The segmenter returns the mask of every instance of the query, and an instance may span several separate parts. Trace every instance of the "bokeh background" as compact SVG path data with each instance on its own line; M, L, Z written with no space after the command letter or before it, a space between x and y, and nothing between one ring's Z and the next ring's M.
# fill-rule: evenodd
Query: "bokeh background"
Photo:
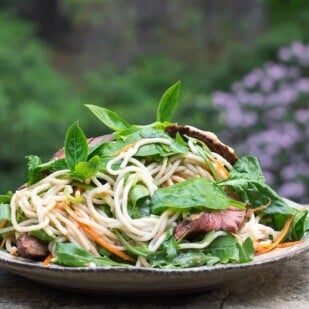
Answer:
M177 80L181 80L183 85L180 105L175 119L178 123L194 125L206 130L215 131L227 143L233 146L240 155L251 154L258 156L268 181L284 196L306 204L309 199L309 1L293 0L233 0L130 0L1 0L0 8L0 193L13 190L25 181L27 170L25 156L29 154L39 155L43 160L47 160L53 152L62 146L66 129L73 121L78 120L88 136L104 134L107 130L82 106L87 103L100 105L114 110L132 123L143 124L154 120L158 101L163 91Z

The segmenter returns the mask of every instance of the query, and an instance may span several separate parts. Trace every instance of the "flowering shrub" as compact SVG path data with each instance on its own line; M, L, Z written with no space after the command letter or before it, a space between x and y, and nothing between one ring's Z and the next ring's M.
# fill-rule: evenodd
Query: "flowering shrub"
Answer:
M309 76L309 44L303 44L299 42L294 42L290 46L281 48L278 53L278 63L266 63L260 68L254 69L241 80L232 84L230 92L214 92L213 97L213 104L220 109L226 124L222 134L226 141L235 146L239 155L250 154L257 156L260 161L267 180L281 195L299 202L308 203L309 195Z

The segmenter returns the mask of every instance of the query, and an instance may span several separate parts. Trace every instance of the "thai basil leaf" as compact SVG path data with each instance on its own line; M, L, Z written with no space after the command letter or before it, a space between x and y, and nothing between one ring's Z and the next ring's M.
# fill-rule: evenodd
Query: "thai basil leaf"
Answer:
M157 189L152 197L152 211L157 214L169 208L177 209L200 208L213 209L220 210L228 208L230 204L230 200L219 186L205 178L193 178L168 187Z
M75 167L73 174L74 177L81 179L85 179L93 177L100 169L101 165L101 160L99 156L97 155L93 157L88 161L86 163L85 161L81 162L78 163Z
M220 263L225 264L231 262L239 262L240 260L240 256L238 248L236 239L232 236L231 235L227 235L215 239L204 251L204 252L217 257L220 259Z
M180 80L173 85L165 91L160 100L157 112L157 121L160 122L170 122L173 116L176 109L178 103L181 85L181 84Z
M74 171L75 167L79 162L86 161L88 156L88 144L87 139L84 133L80 127L79 126L77 122L76 122L71 126L70 126L66 134L65 143L65 159L68 166L71 171Z
M116 113L108 109L94 105L90 105L89 104L85 105L97 118L109 128L115 131L121 130L130 127L130 124L127 122L120 116Z
M127 268L128 264L118 263L105 256L101 257L96 257L89 253L85 250L71 243L61 243L57 242L56 247L57 263L65 266L80 267L87 267L90 263L94 263L101 266L123 266Z
M0 223L4 220L12 221L11 220L11 209L9 204L7 204L1 203L0 206Z
M43 241L44 241L48 242L53 241L55 240L55 236L51 236L44 231L45 230L39 229L41 230L35 230L30 232L31 235Z

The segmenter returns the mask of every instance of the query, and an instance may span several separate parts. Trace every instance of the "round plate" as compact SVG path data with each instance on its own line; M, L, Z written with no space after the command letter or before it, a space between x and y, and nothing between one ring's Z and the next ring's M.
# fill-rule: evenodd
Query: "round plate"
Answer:
M295 257L309 250L309 237L307 236L303 243L287 248L277 249L271 252L255 257L254 261L243 264L237 264L217 265L213 267L200 267L184 269L162 269L140 268L133 267L129 268L114 268L102 267L92 268L70 267L64 267L56 265L44 266L39 262L30 262L24 259L15 257L3 251L0 251L0 266L14 273L40 283L48 284L55 287L68 289L83 292L118 293L146 293L156 294L192 292L210 288L221 285L247 277L267 268L274 263L280 263Z

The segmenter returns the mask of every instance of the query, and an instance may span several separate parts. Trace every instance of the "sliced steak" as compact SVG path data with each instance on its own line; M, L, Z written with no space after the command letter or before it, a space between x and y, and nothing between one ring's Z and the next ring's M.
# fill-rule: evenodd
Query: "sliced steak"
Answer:
M174 236L177 240L184 237L197 235L202 233L206 233L213 230L216 231L220 230L224 230L228 232L236 233L244 221L246 217L246 210L240 210L233 207L228 208L228 209L220 211L214 211L204 212L197 214L192 215L184 219L181 223L177 225L174 232Z
M175 137L178 132L182 137L188 136L193 137L198 139L205 143L209 148L210 150L219 154L232 164L234 164L238 159L237 155L236 155L234 150L230 147L224 144L214 133L207 131L203 131L193 127L189 126L184 126L173 124L166 128L166 132L172 137Z
M44 260L44 258L48 256L50 252L49 252L47 243L40 240L35 237L30 235L27 233L23 233L18 237L16 241L17 243L17 249L20 256L36 260Z

